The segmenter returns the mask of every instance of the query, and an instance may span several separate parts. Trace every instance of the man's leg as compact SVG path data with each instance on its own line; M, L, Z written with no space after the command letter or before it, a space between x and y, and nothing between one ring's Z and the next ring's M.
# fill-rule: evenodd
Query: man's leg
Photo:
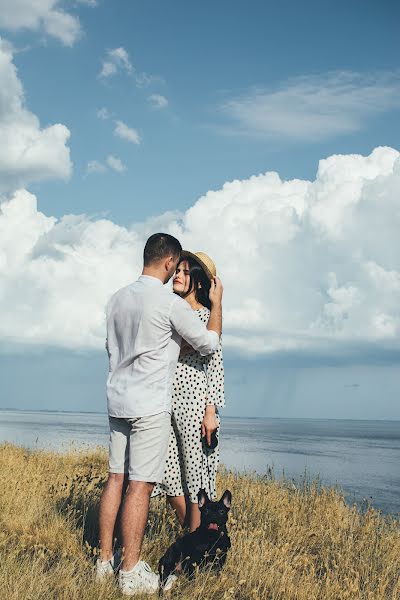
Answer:
M130 481L128 490L123 504L121 518L122 539L124 552L122 567L123 571L130 571L138 562L140 558L140 553L148 517L150 496L155 484L139 481Z
M113 541L114 529L116 520L120 506L124 489L124 481L125 477L123 473L110 473L109 477L102 494L100 502L99 515L100 556L103 561L108 561L112 559L113 553Z
M99 526L100 548L101 560L106 561L111 560L113 555L113 537L115 524L123 495L125 491L128 477L129 453L129 438L131 429L131 425L126 420L121 418L109 417L110 432L109 453L109 477L107 481L100 500L99 517Z
M150 498L155 482L162 482L168 448L171 418L169 413L164 412L159 414L131 419L127 419L131 427L129 439L129 487L123 504L121 518L121 526L124 551L124 557L122 567L122 572L131 571L139 561L141 548L148 516Z

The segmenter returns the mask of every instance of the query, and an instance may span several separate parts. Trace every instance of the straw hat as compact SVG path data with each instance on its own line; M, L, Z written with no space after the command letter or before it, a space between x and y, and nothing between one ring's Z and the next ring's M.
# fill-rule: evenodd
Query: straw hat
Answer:
M183 250L181 253L181 258L190 258L197 262L203 269L210 280L216 277L217 272L215 264L212 260L206 253L200 252L193 253L189 251Z

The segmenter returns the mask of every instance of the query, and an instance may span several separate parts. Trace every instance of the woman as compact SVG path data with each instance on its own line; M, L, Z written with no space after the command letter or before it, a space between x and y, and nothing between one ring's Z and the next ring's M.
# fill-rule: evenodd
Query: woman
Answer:
M219 458L219 447L212 450L208 449L203 440L204 436L209 439L212 433L217 431L219 424L218 407L224 406L224 371L221 345L216 353L207 357L202 357L183 341L173 385L171 431L167 461L163 484L156 486L153 495L166 493L170 504L176 512L181 525L188 523L192 532L200 525L200 514L197 495L200 488L205 489L211 499L216 497L215 481ZM209 297L211 281L216 275L216 269L212 260L204 253L193 254L184 250L173 281L173 290L187 301L202 321L208 322L211 307Z

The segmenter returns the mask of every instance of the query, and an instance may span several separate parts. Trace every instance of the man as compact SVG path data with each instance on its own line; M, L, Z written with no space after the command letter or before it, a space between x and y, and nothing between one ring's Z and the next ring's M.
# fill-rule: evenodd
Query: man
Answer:
M182 248L178 240L168 234L156 233L147 240L144 250L144 266L142 274L137 281L120 290L112 297L107 306L107 349L109 357L109 374L107 382L107 394L110 429L109 476L100 501L100 544L101 556L96 565L98 580L113 574L113 533L124 490L124 479L128 476L129 484L122 508L121 525L124 556L119 575L119 583L122 593L127 595L156 592L159 584L158 575L152 572L148 565L139 559L148 514L150 497L154 484L162 481L167 454L170 428L171 389L182 338L204 356L217 351L222 325L222 285L216 277L210 290L211 312L207 327L201 322L187 303L164 286L175 272Z

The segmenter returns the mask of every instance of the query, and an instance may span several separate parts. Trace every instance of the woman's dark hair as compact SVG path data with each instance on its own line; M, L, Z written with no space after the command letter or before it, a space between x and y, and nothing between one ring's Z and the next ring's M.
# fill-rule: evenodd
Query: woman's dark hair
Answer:
M188 291L183 296L183 297L187 296L194 289L196 299L199 303L211 310L211 303L209 297L209 293L211 285L210 280L201 266L192 258L181 257L179 264L186 260L189 265L189 271L190 279Z

